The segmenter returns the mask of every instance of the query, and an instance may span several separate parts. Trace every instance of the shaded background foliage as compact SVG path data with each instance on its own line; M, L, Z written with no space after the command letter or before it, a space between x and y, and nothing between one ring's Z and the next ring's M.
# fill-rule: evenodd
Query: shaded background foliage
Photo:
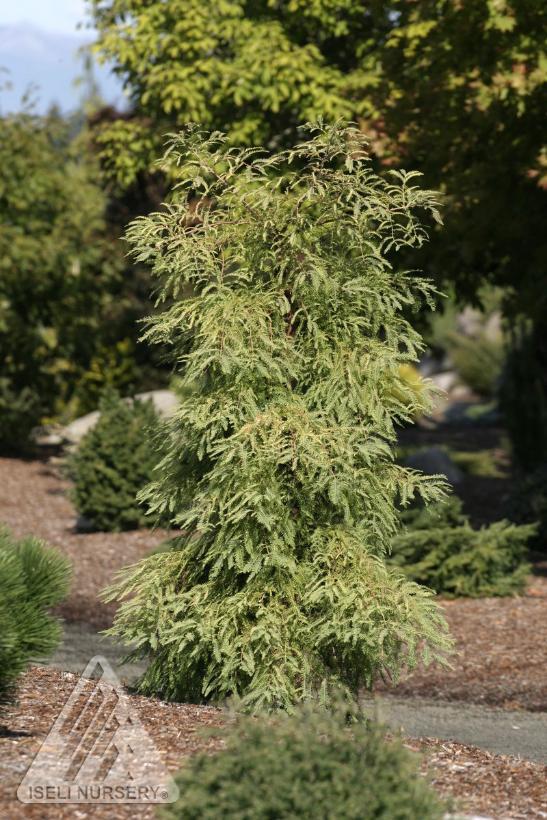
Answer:
M104 384L127 393L165 381L157 355L136 342L135 320L151 311L147 266L129 264L120 237L131 218L160 206L172 168L155 166L167 134L196 119L206 127L225 129L232 145L263 144L273 150L295 144L299 123L321 115L327 122L342 117L355 120L370 140L377 167L417 168L425 172L425 185L443 192L445 226L413 261L462 302L481 304L485 284L501 286L512 354L503 369L503 404L517 462L525 469L539 467L547 460L547 347L545 269L547 252L544 228L547 179L543 116L547 100L546 9L534 0L312 0L246 2L236 0L86 0L97 35L94 52L108 61L125 83L130 108L124 113L99 105L67 120L54 113L42 119L27 113L1 118L0 216L5 227L0 238L3 255L0 289L0 350L4 364L0 380L2 441L24 440L36 422L77 414L95 407Z
M3 365L0 377L1 445L14 447L23 445L32 427L42 421L84 413L96 408L101 391L109 384L127 393L159 377L146 372L147 352L135 346L139 331L135 321L150 310L148 272L128 263L120 236L124 223L117 220L121 208L114 208L107 189L102 186L98 165L89 146L89 135L81 116L63 118L56 110L41 118L30 110L0 118L0 357Z
M233 144L294 145L298 124L319 114L330 120L340 116L356 120L369 138L378 161L384 165L422 169L427 185L445 192L445 227L423 251L419 264L443 284L451 283L459 299L480 302L479 292L486 282L505 287L505 314L513 327L527 318L535 345L525 353L536 389L524 397L517 385L518 369L506 372L516 418L525 409L537 434L543 429L547 391L547 314L544 281L547 252L545 234L547 167L543 119L547 104L546 9L534 0L371 0L365 4L352 0L269 2L170 0L166 3L137 0L88 0L99 35L95 51L111 60L125 83L132 105L132 116L102 126L96 136L104 169L122 185L131 185L158 154L163 133L192 120L227 131ZM521 428L513 430L517 456L525 467L547 458L546 443L534 450L518 444Z

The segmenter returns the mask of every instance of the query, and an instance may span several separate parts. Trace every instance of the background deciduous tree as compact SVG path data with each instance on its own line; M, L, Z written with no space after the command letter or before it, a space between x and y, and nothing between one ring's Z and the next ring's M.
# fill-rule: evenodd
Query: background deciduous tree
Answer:
M512 389L518 419L524 410L543 447L516 446L522 460L547 454L547 439L541 437L547 400L547 315L544 280L547 257L545 230L547 174L544 119L547 104L547 8L536 0L337 0L296 0L290 3L263 0L259 2L182 0L88 0L100 35L96 47L125 79L132 106L132 117L116 120L98 134L105 169L126 185L156 157L164 134L192 120L226 131L233 144L294 145L297 122L320 115L329 120L342 116L357 120L370 139L378 161L395 167L418 168L424 172L427 184L446 193L445 228L423 252L420 263L441 282L452 284L461 300L474 300L486 281L506 287L506 314L514 325L526 316L533 344L524 345L534 385L525 408L518 405L521 388Z
M150 309L148 298L148 278L127 263L119 225L112 221L112 203L102 185L99 171L81 117L65 118L55 111L42 118L29 110L0 118L0 361L0 441L3 447L24 443L31 428L44 418L94 409L103 386L110 383L127 393L142 382L142 357L134 352L138 331L135 320Z

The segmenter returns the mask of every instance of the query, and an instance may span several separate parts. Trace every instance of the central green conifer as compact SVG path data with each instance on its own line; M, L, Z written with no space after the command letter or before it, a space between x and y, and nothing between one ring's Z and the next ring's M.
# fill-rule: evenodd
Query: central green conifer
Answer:
M109 596L127 599L118 612L114 633L138 644L137 653L152 658L141 689L177 699L240 696L250 708L283 706L340 687L355 692L381 674L396 676L401 664L441 654L449 647L445 624L427 590L404 579L384 561L397 526L396 506L420 494L427 502L441 494L440 481L396 465L393 454L397 424L428 408L427 393L414 390L401 376L401 364L416 360L423 343L405 317L432 293L430 283L393 267L398 249L420 245L427 237L418 217L426 210L438 220L436 196L411 184L416 174L393 172L387 180L374 174L363 137L355 128L314 126L310 139L291 151L269 156L255 150L228 149L222 135L205 136L194 129L174 139L166 159L180 166L181 182L165 210L134 222L128 234L138 259L147 261L160 282L165 310L151 320L146 335L153 342L169 345L187 391L179 411L167 428L168 451L145 495L150 508L183 532L170 549L127 570Z

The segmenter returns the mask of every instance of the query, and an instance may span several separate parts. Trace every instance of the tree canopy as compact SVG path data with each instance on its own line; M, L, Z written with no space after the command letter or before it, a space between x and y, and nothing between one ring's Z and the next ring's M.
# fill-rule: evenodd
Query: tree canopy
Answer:
M109 124L99 135L105 168L127 184L158 155L165 134L191 121L226 131L231 144L279 147L295 144L298 123L319 116L331 121L340 117L355 120L370 139L374 153L383 163L424 171L427 183L447 193L447 230L427 251L427 263L439 277L450 278L464 297L472 297L485 279L513 287L513 308L534 312L542 295L537 275L547 257L542 220L545 215L546 156L543 119L546 106L547 58L545 54L547 10L535 0L385 0L295 0L291 2L226 0L88 0L99 34L96 49L125 79L133 114Z

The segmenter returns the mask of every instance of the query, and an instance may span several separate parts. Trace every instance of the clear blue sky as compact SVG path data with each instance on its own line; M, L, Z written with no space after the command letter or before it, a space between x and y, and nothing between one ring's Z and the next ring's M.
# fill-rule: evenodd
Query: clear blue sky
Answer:
M24 22L33 24L40 28L48 31L73 34L77 32L77 23L86 21L86 3L82 0L10 0L1 0L0 5L0 24L14 24Z

